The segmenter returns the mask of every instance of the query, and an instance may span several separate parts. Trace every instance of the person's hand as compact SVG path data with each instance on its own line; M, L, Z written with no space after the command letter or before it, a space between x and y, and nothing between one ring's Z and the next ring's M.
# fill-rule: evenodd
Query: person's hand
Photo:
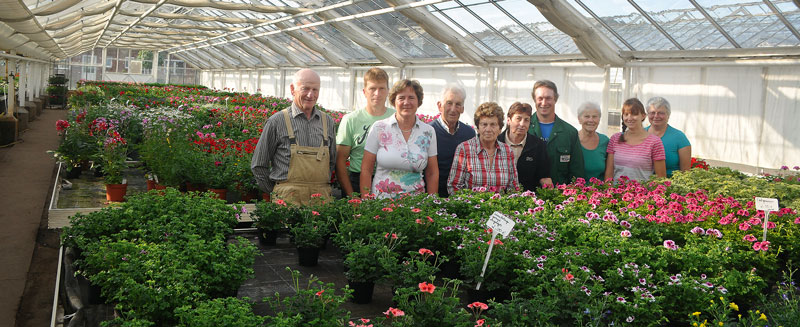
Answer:
M540 183L541 187L546 188L555 186L554 185L552 179L548 177L549 178L544 178L540 179Z

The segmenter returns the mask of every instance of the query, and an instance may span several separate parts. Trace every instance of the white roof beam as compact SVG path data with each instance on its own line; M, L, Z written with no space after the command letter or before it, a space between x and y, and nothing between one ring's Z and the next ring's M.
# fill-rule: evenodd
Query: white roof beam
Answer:
M602 33L593 28L591 24L574 8L564 0L528 0L528 2L534 5L551 24L572 38L578 48L587 58L598 66L603 67L608 65L620 67L624 65L626 61L620 54L621 49Z
M240 66L243 66L234 58L228 57L227 54L221 53L204 48L205 49L197 49L198 53L202 53L225 63L226 67L233 68Z
M98 44L100 40L106 32L113 21L114 18L119 11L122 4L125 0L117 0L114 6L111 10L111 14L107 21L106 21L102 31L95 41L93 45L93 47L97 47Z
M233 43L229 43L237 47L246 53L258 59L263 65L268 67L277 68L278 66L277 62L276 62L262 53L254 50L250 47L245 44Z
M110 10L115 6L115 2L108 2L95 6L87 8L82 8L82 10L71 13L64 16L52 22L49 22L49 18L47 19L48 23L46 24L45 29L50 30L56 30L61 29L69 25L82 19L83 18L97 15L104 14Z
M396 67L401 67L404 65L400 60L398 55L391 50L378 43L376 39L368 34L366 32L351 21L344 21L340 22L334 21L330 23L338 30L348 37L354 42L369 50L384 64ZM319 16L327 20L329 20L341 17L342 16L333 11L328 11L319 13Z
M242 65L249 68L254 68L257 66L248 60L252 58L245 58L240 54L233 51L228 47L233 44L227 44L222 46L215 46L212 48L219 50L228 56L238 61Z
M204 58L193 52L184 52L178 55L183 57L187 57L193 60L196 67L199 67L205 69L209 69L218 68L224 66L224 63L219 63L215 60Z
M45 16L55 14L63 11L81 2L81 0L57 0L59 1L54 1L40 7L31 10L34 15L39 16Z
M205 40L210 37L214 37L220 35L219 33L216 33L204 31L178 31L159 29L135 28L129 29L129 33L156 34L162 35L175 36L199 37ZM109 30L120 31L124 28L120 27L112 26Z
M160 7L168 1L166 0L158 0L158 2L152 7L146 11L138 18L133 22L122 30L116 37L112 38L112 40L103 47L107 47L133 27L139 23L150 14L155 11ZM118 0L118 4L116 8L119 8L119 6L123 0ZM109 24L113 19L113 14L111 19L109 19ZM95 47L98 45L95 43ZM98 40L99 42L99 37Z
M286 30L285 33L294 38L305 45L305 46L323 56L332 66L347 67L347 63L341 54L334 48L328 44L323 44L318 40L304 31L299 29L297 30ZM282 29L290 29L292 26L285 22L280 22L275 25Z
M455 55L464 62L477 66L485 66L488 64L477 47L459 34L449 26L433 15L424 8L414 7L400 10L400 13L404 15L418 24L430 35L441 42L449 46ZM415 2L411 0L386 0L387 4L393 7L412 4Z
M226 10L246 10L264 13L278 13L297 14L310 10L305 8L297 8L285 6L273 6L249 3L236 3L221 1L199 0L169 0L167 3L171 5L186 7L202 7ZM160 0L130 0L141 3L156 3Z
M349 5L351 5L357 1L346 1L342 2L316 9L306 11L289 16L286 16L275 19L259 24L248 27L237 29L235 31L227 33L221 36L206 41L210 42L225 37L233 35L242 32L250 33L251 35L245 38L245 39L264 35L252 34L254 30L256 28L268 26L304 16L307 16ZM193 46L197 48L205 46L199 42L176 47L165 50L171 52L184 51L190 49L188 46ZM435 0L437 3L445 0ZM294 27L293 29L300 28L304 26ZM282 31L276 31L276 33L280 33ZM318 25L318 23L314 23L313 25ZM224 41L228 43L233 41ZM183 49L176 49L181 48Z
M792 33L800 41L800 34L796 28L793 25L782 13L770 0L763 0L764 2L770 9L784 24ZM795 0L795 4L798 4L798 0Z
M728 34L704 8L694 0L689 0L695 7L724 37L736 48L741 48L738 42ZM764 1L767 2L769 1Z
M184 53L174 55L179 59L182 60L188 64L198 68L205 69L210 69L210 67L205 64L200 64L203 62L195 57L190 56L189 54L184 52ZM166 68L169 69L171 68Z
M177 24L165 23L145 22L141 22L137 25L152 28L169 28L183 30L193 29L207 31L218 31L222 30L227 31L235 31L239 29L235 27L223 26L198 25L196 24Z
M293 65L299 67L303 67L307 64L298 56L293 53L287 48L277 44L267 37L261 36L263 37L255 37L251 39L265 46L275 52L284 57Z
M152 17L164 19L181 19L199 22L212 22L232 24L259 24L269 21L266 19L253 19L234 17L220 17L201 15L190 15L161 12L157 12L150 15ZM128 16L136 16L136 13L123 11L124 12L119 13Z

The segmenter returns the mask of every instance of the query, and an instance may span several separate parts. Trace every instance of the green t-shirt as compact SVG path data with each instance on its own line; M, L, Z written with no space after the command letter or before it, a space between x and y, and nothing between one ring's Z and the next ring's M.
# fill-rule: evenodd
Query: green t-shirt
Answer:
M374 122L387 118L395 113L395 109L387 107L384 115L378 116L372 116L364 109L359 109L344 115L338 129L336 137L336 144L351 147L349 159L350 163L348 170L351 172L360 172L363 155L365 140L368 134L369 129Z
M599 139L598 146L592 150L588 150L581 145L581 148L583 152L584 160L585 174L584 178L588 181L591 177L595 177L601 180L604 180L607 154L606 150L610 139L605 135L597 132Z

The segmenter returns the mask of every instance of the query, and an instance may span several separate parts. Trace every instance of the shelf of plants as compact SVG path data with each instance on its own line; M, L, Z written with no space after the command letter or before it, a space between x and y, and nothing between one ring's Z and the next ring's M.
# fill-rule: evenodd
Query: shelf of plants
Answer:
M269 250L269 245L259 247L265 255L256 259L255 241L230 237L241 209L208 197L183 194L173 189L132 196L118 207L75 217L63 233L64 245L78 250L77 272L99 287L107 302L115 305L116 325L135 326L311 326L430 326L641 325L645 326L714 325L762 326L793 325L800 316L796 278L800 224L800 166L781 176L748 176L726 168L697 169L677 173L671 180L605 182L593 179L527 193L497 194L474 189L443 199L433 196L411 196L397 200L342 199L295 209L278 202L257 202L253 216L265 245L275 229L289 234L300 255L331 240L341 255L324 254L319 266L302 268L302 276L328 271L329 260L340 260L344 274L286 289L252 280L254 260L278 265L294 258L293 251ZM70 98L72 121L62 125L66 136L82 131L103 137L115 129L136 146L142 162L168 186L187 182L248 188L246 165L239 165L258 138L258 126L289 100L220 92L193 87L111 84L93 86L117 100L81 105ZM491 235L485 226L489 215L498 210L517 222L509 237L496 240L484 276L481 272ZM348 298L364 302L362 284L377 284L378 302L383 304L387 288L394 301L366 314L349 309ZM754 196L778 198L782 209L766 216L754 208ZM281 299L268 301L270 310L252 310L255 302L275 291L281 292ZM285 280L306 279L287 270ZM225 297L238 289L241 298Z

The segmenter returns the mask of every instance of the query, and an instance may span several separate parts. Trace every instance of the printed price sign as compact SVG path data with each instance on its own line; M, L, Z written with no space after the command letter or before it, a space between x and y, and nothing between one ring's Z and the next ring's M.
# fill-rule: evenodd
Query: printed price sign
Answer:
M515 224L514 220L511 219L505 215L497 211L495 211L490 217L487 223L487 227L492 229L496 233L503 235L503 237L508 237Z
M503 237L507 237L510 233L515 223L512 219L497 211L495 211L489 218L489 220L486 225L487 227L492 229L492 237L489 243L489 248L487 253L485 259L481 274L483 278L495 243L496 236L500 233ZM478 282L476 286L476 290L480 290L482 282Z
M756 210L763 210L765 214L765 219L763 223L763 233L762 242L767 240L767 224L768 226L770 212L779 210L779 204L777 199L773 198L765 198L755 197Z
M757 210L763 210L767 214L772 211L779 211L779 204L777 199L773 198L767 198L755 197L755 205Z

